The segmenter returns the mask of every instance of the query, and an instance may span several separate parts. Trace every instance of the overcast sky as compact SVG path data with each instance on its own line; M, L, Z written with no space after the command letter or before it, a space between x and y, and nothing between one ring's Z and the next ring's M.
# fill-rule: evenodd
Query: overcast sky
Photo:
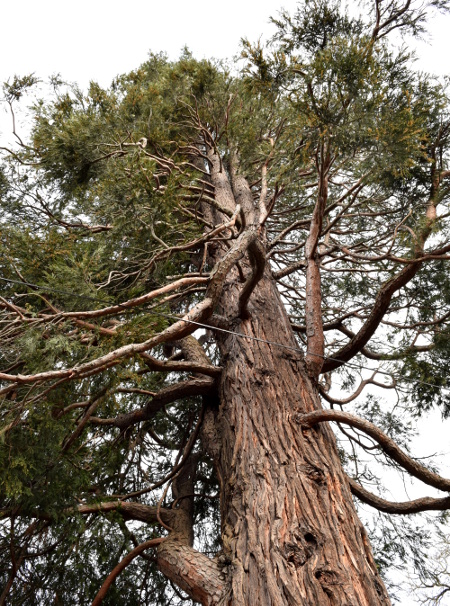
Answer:
M22 75L33 72L42 79L59 72L65 80L76 81L84 88L92 79L107 87L115 76L135 68L146 59L149 50L155 52L164 51L175 60L184 44L188 46L196 57L230 58L238 52L240 39L245 36L254 41L261 35L270 35L269 16L275 16L281 7L292 10L296 7L296 0L229 0L225 2L174 0L170 1L140 0L117 1L113 0L79 0L70 3L59 0L17 0L2 3L2 34L0 40L0 82L15 74ZM443 73L448 65L450 18L441 16L431 21L432 45L420 45L421 65L426 70Z

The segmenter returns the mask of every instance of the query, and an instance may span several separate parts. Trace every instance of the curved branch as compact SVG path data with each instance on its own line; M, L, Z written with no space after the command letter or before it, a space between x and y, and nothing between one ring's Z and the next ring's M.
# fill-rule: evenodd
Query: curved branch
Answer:
M423 482L437 489L450 492L450 479L446 479L424 467L401 450L395 442L380 430L377 426L370 422L349 413L335 410L320 410L305 414L300 414L297 419L303 427L308 428L319 423L329 421L344 423L357 428L373 438L380 446L384 453L397 463L413 476L419 479Z
M215 304L221 292L225 280L232 267L242 258L249 247L255 240L257 236L257 231L253 228L249 228L242 232L242 234L236 239L231 247L213 269L210 274L211 281L207 289L207 294ZM237 210L241 208L237 205Z
M263 276L266 262L263 245L257 238L249 246L248 251L251 264L251 274L247 279L241 292L239 300L239 314L242 319L247 319L251 316L248 311L248 302L252 293L256 286Z
M354 480L347 476L351 491L353 495L363 502L375 508L379 511L391 514L412 514L427 511L441 511L450 509L450 497L436 498L427 497L405 502L391 502L381 498L368 491Z
M323 362L322 373L329 372L338 368L361 351L373 335L378 327L384 315L388 309L393 295L397 291L408 283L415 275L421 267L421 262L416 261L407 266L396 275L385 283L379 291L372 309L366 321L362 327L346 345Z
M106 425L115 426L123 430L140 422L149 420L167 404L184 397L203 395L210 395L214 392L215 386L215 381L210 378L196 378L189 380L177 383L161 390L152 397L145 407L138 409L126 414L121 414L114 418L103 419L96 417L91 417L90 422L97 425Z
M322 372L329 372L339 367L361 351L373 335L381 322L390 305L393 294L407 284L417 273L426 259L424 255L424 246L437 219L436 214L436 207L439 201L439 193L440 173L436 169L435 161L431 167L431 181L432 185L423 227L417 235L415 254L406 267L386 282L378 292L374 305L366 321L357 334L342 348L325 361L322 368ZM406 0L405 5L409 5L410 1Z
M92 606L99 606L103 601L108 590L120 573L140 554L147 549L156 547L166 540L166 538L151 539L139 545L125 556L107 577L92 603Z
M374 378L378 371L374 371L371 377L367 379L361 381L357 389L348 397L344 399L336 399L329 395L324 389L319 386L320 393L323 398L332 404L344 405L349 403L355 400L362 392L367 385L374 385L381 388L386 389L395 389L396 385L396 381L393 377L391 384L387 385L374 380Z

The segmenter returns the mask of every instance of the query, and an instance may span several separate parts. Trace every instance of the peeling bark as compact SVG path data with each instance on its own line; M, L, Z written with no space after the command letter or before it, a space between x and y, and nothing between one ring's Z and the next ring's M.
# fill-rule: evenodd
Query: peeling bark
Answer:
M220 407L214 418L215 429L220 441L215 450L215 460L221 485L222 532L223 550L229 564L227 572L231 592L224 603L228 606L260 605L281 606L304 604L319 606L387 606L390 602L376 568L364 530L355 512L348 484L343 474L332 432L327 426L304 432L299 429L296 419L298 414L321 409L316 389L309 379L301 355L266 344L228 335L219 337L224 366L220 388ZM296 346L293 334L273 280L267 275L257 286L249 303L251 318L240 323L238 330L244 334ZM236 308L230 297L238 297L239 283L228 284L226 306L220 313ZM214 436L210 418L209 435Z

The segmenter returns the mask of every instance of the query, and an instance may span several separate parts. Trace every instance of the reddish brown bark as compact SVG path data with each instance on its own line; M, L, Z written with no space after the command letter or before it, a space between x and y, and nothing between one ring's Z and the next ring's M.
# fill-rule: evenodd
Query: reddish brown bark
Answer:
M91 606L100 606L106 596L109 589L119 575L135 558L146 550L158 546L166 539L163 538L149 540L139 545L124 557L111 572L106 579L96 596Z
M265 237L248 225L230 249L215 248L213 283L208 289L209 296L216 301L214 312L220 314L223 324L249 338L219 332L217 338L222 360L218 402L213 402L205 414L202 437L204 446L214 461L220 485L223 554L213 561L193 550L186 535L176 533L160 547L158 559L160 570L194 599L207 606L388 606L390 601L377 570L365 531L355 512L349 485L341 466L332 432L326 423L303 431L298 422L299 415L321 409L316 383L309 378L305 361L300 352L274 280L266 268L262 279L252 281L252 286L245 298L245 314L242 314L242 290L255 273L248 250L257 237L262 247ZM220 205L235 209L237 197L244 208L246 189L234 173L231 188L217 161L212 167L212 181L220 192ZM289 349L257 340L252 337L286 345ZM311 247L311 262L316 267L315 253ZM213 209L210 216L214 223L217 211ZM239 272L231 262L240 264Z
M307 375L304 362L299 354L260 342L230 336L223 337L220 346L225 362L221 386L221 404L209 426L210 449L216 461L221 487L222 529L223 548L227 563L228 593L224 603L228 606L260 605L281 606L298 604L362 606L389 605L390 601L378 574L364 530L355 512L348 484L343 474L331 431L327 426L302 432L296 420L298 414L320 409L318 396ZM256 288L249 303L250 319L241 322L238 329L245 334L295 347L295 341L283 306L273 281L266 275ZM238 304L238 282L227 287L227 310L235 309Z

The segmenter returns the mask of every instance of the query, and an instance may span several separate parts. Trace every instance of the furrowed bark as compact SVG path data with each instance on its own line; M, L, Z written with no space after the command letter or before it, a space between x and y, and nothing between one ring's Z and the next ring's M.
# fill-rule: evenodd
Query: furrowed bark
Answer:
M326 426L303 434L295 420L297 414L321 408L316 384L310 380L301 354L272 345L218 332L216 338L222 358L219 398L205 398L206 407L202 430L202 444L214 461L220 486L223 553L220 557L224 579L221 596L211 591L209 598L199 597L201 603L228 606L296 606L300 604L319 606L388 606L390 602L377 570L365 532L356 515L347 481L343 473L331 430ZM240 319L243 284L235 263L239 259L243 273L252 274L245 253L257 237L264 247L263 235L251 228L252 212L244 218L247 226L228 252L219 247L212 249L211 262L216 264L212 277L220 283L220 293L211 285L207 294L217 302L214 308L223 325L246 335L285 344L294 349L298 347L274 280L267 270L255 285L247 302L249 318ZM220 184L221 192L231 197L248 190L241 181L232 189L223 170ZM172 580L185 589L186 578ZM240 196L239 202L245 207L251 202ZM213 166L211 177L213 184L217 178ZM229 207L235 206L236 201L228 200ZM212 564L204 561L209 571Z
M296 415L321 408L316 390L308 377L301 355L260 342L254 342L231 335L217 337L224 361L220 389L220 408L206 417L208 424L207 432L213 445L210 451L216 462L221 488L222 529L223 551L228 563L227 574L231 592L224 603L228 606L291 606L299 604L347 606L387 606L390 602L377 571L364 530L356 515L347 482L342 471L333 436L328 427L302 433L296 422ZM267 274L257 286L249 303L250 319L240 322L237 330L247 335L283 343L295 347L296 343L274 282ZM235 308L234 300L239 298L240 284L236 275L234 283L229 282L222 312Z

